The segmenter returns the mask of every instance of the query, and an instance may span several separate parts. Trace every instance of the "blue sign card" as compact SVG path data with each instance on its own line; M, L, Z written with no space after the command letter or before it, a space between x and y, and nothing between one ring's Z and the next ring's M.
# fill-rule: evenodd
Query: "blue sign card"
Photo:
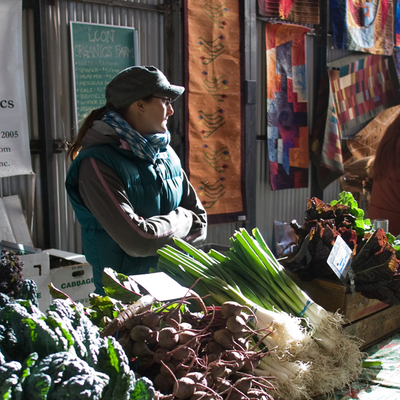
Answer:
M342 282L346 283L348 271L351 263L351 258L352 251L350 248L342 238L341 236L337 236L335 243L328 257L327 262L330 267Z

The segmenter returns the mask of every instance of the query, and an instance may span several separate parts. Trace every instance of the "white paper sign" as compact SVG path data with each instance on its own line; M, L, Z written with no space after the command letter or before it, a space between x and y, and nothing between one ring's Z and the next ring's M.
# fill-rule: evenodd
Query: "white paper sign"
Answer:
M328 264L338 277L340 280L345 281L350 263L350 258L352 251L350 248L342 238L341 236L337 236L335 243L328 257L327 262Z
M0 4L0 47L1 51L0 64L1 77L0 82L0 177L5 177L19 175L33 174L30 154L27 111L26 103L23 64L22 33L22 0L2 0Z
M131 275L130 278L147 290L149 294L153 296L156 300L161 301L165 301L178 299L183 298L189 294L189 289L180 285L180 284L163 272L155 272L157 273L135 275Z

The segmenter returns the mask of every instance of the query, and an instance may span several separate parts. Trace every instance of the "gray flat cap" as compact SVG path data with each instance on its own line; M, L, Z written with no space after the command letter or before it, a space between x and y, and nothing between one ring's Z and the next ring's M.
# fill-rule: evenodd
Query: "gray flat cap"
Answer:
M155 94L171 98L172 100L176 100L184 92L185 88L181 86L171 85L165 75L154 66L134 66L125 69L118 73L107 86L105 96L107 100L117 109L121 109L131 104L136 101Z

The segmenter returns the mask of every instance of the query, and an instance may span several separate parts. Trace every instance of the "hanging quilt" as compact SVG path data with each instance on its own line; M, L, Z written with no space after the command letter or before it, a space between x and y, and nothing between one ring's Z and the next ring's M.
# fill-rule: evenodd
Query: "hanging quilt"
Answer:
M326 112L325 126L322 130L322 136L315 136L317 132L313 132L311 139L312 160L317 167L317 177L318 183L321 189L324 189L331 183L342 175L344 171L343 163L342 148L337 122L338 118L332 93L332 92L327 84L326 90L328 101ZM318 105L320 101L320 98L318 98Z
M393 0L330 0L330 13L333 32L333 39L334 47L338 49L345 49L370 53L373 54L390 55L393 53L394 41L394 36L393 27L394 23Z
M258 13L262 16L295 22L299 24L313 24L318 25L320 22L320 11L319 0L258 0Z
M395 106L383 111L379 115L369 122L367 126L360 131L353 139L348 139L346 142L347 146L352 156L345 161L345 166L352 163L375 154L379 144L387 129L400 114L400 106Z
M397 75L397 77L399 80L400 82L400 49L399 47L395 47L394 50L393 57L396 71Z
M310 145L311 153L310 158L315 168L315 175L320 189L323 190L330 184L343 175L344 170L343 165L343 160L341 144L336 125L336 117L330 90L329 79L327 72L322 74L319 84L318 96L314 116L313 129L310 135Z
M395 35L395 39L394 58L398 77L400 80L400 0L397 0L396 5Z
M268 152L270 172L270 182L272 190L308 187L308 171L309 161L307 112L306 69L305 60L305 36L309 29L302 26L278 24L266 24L267 108L267 130Z
M243 74L241 44L241 24L239 8L240 0L209 1L185 0L185 39L186 57L185 92L187 108L186 123L186 171L207 212L209 224L239 221L245 218L245 191L244 178L245 174L244 147L244 126L242 92Z
M346 139L351 138L370 122L369 121L375 117L382 111L399 103L399 99L396 91L398 87L398 81L392 58L379 55L371 55L359 54L344 58L328 64L328 70L334 118L327 119L327 125L331 126L330 130L337 129L339 135L341 139Z
M400 47L400 0L397 0L396 7L395 34L396 40L395 38L395 43L396 47Z

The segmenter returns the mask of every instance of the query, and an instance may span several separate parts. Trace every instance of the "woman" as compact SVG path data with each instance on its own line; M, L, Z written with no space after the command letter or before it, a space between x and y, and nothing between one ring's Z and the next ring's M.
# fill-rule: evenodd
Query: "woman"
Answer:
M377 149L373 166L373 180L370 201L368 207L368 216L371 220L376 219L387 219L389 222L388 231L395 236L400 235L400 114L389 126L381 140Z
M167 244L173 244L173 237L179 237L193 244L201 243L206 238L207 222L206 212L182 168L179 158L169 144L170 136L167 127L168 118L173 114L172 102L184 92L184 87L171 85L163 73L153 66L134 66L121 71L106 87L106 105L92 112L84 122L68 153L73 161L66 178L66 188L77 217L81 225L83 249L88 262L92 265L96 292L103 295L102 272L105 267L110 267L116 271L127 275L142 274L157 266L157 250Z

